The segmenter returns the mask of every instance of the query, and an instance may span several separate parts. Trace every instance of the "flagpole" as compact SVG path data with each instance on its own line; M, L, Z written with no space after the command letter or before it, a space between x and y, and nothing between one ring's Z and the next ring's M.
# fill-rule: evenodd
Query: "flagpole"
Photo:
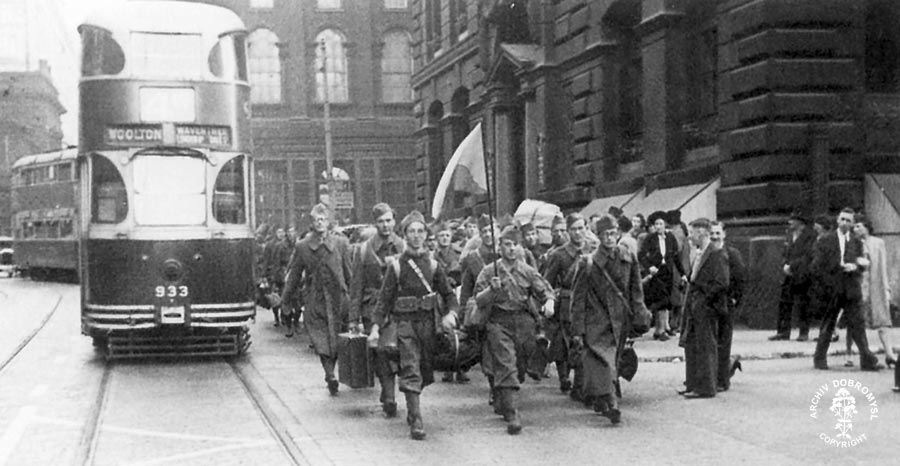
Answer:
M490 169L489 162L493 155L493 152L485 148L486 142L484 127L482 125L482 148L485 155L483 158L484 162L486 191L488 200L488 212L490 224L490 232L492 240L492 246L496 256L498 248L495 235L494 218L494 203L493 203L491 186L493 177ZM498 276L497 267L497 262L495 259L494 264L494 276Z

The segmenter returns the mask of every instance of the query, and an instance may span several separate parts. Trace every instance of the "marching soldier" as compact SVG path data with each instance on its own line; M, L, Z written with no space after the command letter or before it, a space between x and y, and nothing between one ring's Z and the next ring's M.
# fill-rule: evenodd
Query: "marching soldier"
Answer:
M601 244L589 259L583 259L573 287L572 316L573 346L584 348L581 355L584 374L583 394L585 402L592 404L595 411L610 419L613 424L619 424L621 415L616 394L619 356L629 335L632 315L643 315L645 321L649 323L650 315L644 303L639 267L636 256L624 246L617 244L620 234L615 218L608 214L600 216L596 223L597 234Z
M578 213L569 215L565 220L567 243L551 252L544 266L543 275L553 289L557 291L558 301L554 316L547 320L545 329L550 342L549 353L546 357L547 362L552 361L556 363L560 386L560 390L564 393L572 390L571 397L577 401L581 401L581 394L578 390L580 382L580 371L576 370L574 384L569 378L569 350L571 330L570 300L575 268L580 255L591 253L590 247L584 238L587 227L584 217Z
M368 338L370 347L378 345L380 337L379 330L386 324L396 325L397 347L399 354L399 388L406 396L407 416L411 439L422 440L426 436L420 409L420 395L424 387L434 382L433 365L433 356L437 327L436 316L441 315L440 325L450 331L456 324L458 301L448 282L446 273L443 269L425 248L426 226L424 218L420 212L413 211L401 221L401 229L406 241L406 250L387 269L380 297L382 306L376 307L376 315Z
M361 324L363 333L371 329L385 272L390 263L404 250L403 240L394 232L395 218L393 209L387 203L379 203L373 206L372 214L374 219L376 234L362 244L358 251L358 258L351 283L351 292L350 321ZM376 373L381 387L380 399L384 413L389 417L396 417L397 405L395 398L395 380L398 369L396 361L392 361L387 352L379 352L373 349Z
M320 203L311 210L313 229L304 239L297 243L289 269L281 302L291 303L295 294L302 294L305 306L305 323L314 348L319 357L323 368L328 389L332 396L337 395L339 384L334 372L337 355L337 335L345 326L349 304L348 290L351 275L349 242L342 234L330 231L331 212L325 205Z
M495 406L508 424L506 429L511 436L520 433L522 428L518 413L518 391L526 370L526 365L535 348L535 318L529 306L528 298L533 297L541 302L544 315L551 316L554 311L554 295L546 282L535 269L519 259L519 230L514 226L509 226L499 235L501 258L483 268L478 277L475 288L477 305L488 312L488 320L486 325L487 347L491 362L495 389Z
M452 231L447 223L437 222L431 228L436 238L436 249L434 252L434 257L447 273L451 288L456 289L459 285L461 279L460 260L459 261L460 254L451 243L452 239ZM455 374L457 382L464 383L471 381L463 369L455 372L445 372L442 378L442 382L452 382Z

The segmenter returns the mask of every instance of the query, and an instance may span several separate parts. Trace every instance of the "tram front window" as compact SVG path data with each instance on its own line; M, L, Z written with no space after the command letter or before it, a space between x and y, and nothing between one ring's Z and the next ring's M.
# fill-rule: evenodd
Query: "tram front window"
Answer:
M135 212L135 222L141 225L203 225L206 220L206 204L205 187L206 161L197 157L167 156L148 156L136 156L133 167Z
M226 163L219 172L216 179L213 198L213 214L217 222L225 224L235 224L244 223L245 219L244 198L244 156L237 156Z
M128 202L124 182L116 166L107 158L97 154L93 154L92 159L92 223L121 223L128 214Z
M210 71L217 77L232 80L247 81L247 68L246 53L245 34L241 33L235 33L222 36L219 41L211 50L208 57L208 63Z

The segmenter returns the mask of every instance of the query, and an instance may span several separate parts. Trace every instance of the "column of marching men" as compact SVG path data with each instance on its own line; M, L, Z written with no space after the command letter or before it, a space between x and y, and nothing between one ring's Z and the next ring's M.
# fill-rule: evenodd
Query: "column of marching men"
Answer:
M549 367L556 367L560 391L619 425L620 378L631 380L638 364L632 341L652 328L654 341L677 336L685 356L685 387L677 392L687 398L710 398L730 388L730 379L741 366L740 357L730 355L734 314L741 301L747 271L739 250L727 244L724 224L700 217L685 225L676 211L626 217L616 210L586 219L578 213L553 219L550 245L541 245L535 225L513 223L508 215L496 220L485 215L456 222L429 222L418 212L411 212L398 223L392 208L383 202L372 207L371 225L356 232L353 243L331 226L332 213L321 203L310 211L311 229L300 239L293 228L276 230L271 238L260 227L257 274L260 279L260 304L273 310L276 325L286 325L288 337L292 336L302 309L304 328L321 362L327 389L336 396L340 385L335 375L338 333L349 330L366 335L384 413L389 419L398 416L397 391L403 392L411 438L422 440L426 435L420 407L422 390L435 381L436 364L450 337L450 350L460 357L460 335L475 355L465 363L443 368L443 382L469 383L467 370L479 361L487 382L488 403L506 422L509 435L522 431L518 394L527 376L538 381L549 377ZM853 341L860 347L862 369L880 368L868 349L852 286L854 275L869 265L854 258L839 261L832 274L843 295L829 299L814 365L821 369L838 310L844 310ZM828 268L829 245L816 243L820 251L808 267ZM853 240L835 241L836 254L861 254ZM801 320L801 337L809 330ZM784 333L783 314L778 337Z

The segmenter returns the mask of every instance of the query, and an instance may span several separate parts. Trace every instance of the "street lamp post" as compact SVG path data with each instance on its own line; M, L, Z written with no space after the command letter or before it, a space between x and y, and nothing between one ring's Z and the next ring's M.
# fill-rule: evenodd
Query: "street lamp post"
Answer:
M326 182L328 193L328 200L327 204L333 216L336 212L334 185L332 144L330 118L329 86L329 81L327 65L327 48L325 40L321 39L320 44L322 55L323 91L324 126L325 140Z

